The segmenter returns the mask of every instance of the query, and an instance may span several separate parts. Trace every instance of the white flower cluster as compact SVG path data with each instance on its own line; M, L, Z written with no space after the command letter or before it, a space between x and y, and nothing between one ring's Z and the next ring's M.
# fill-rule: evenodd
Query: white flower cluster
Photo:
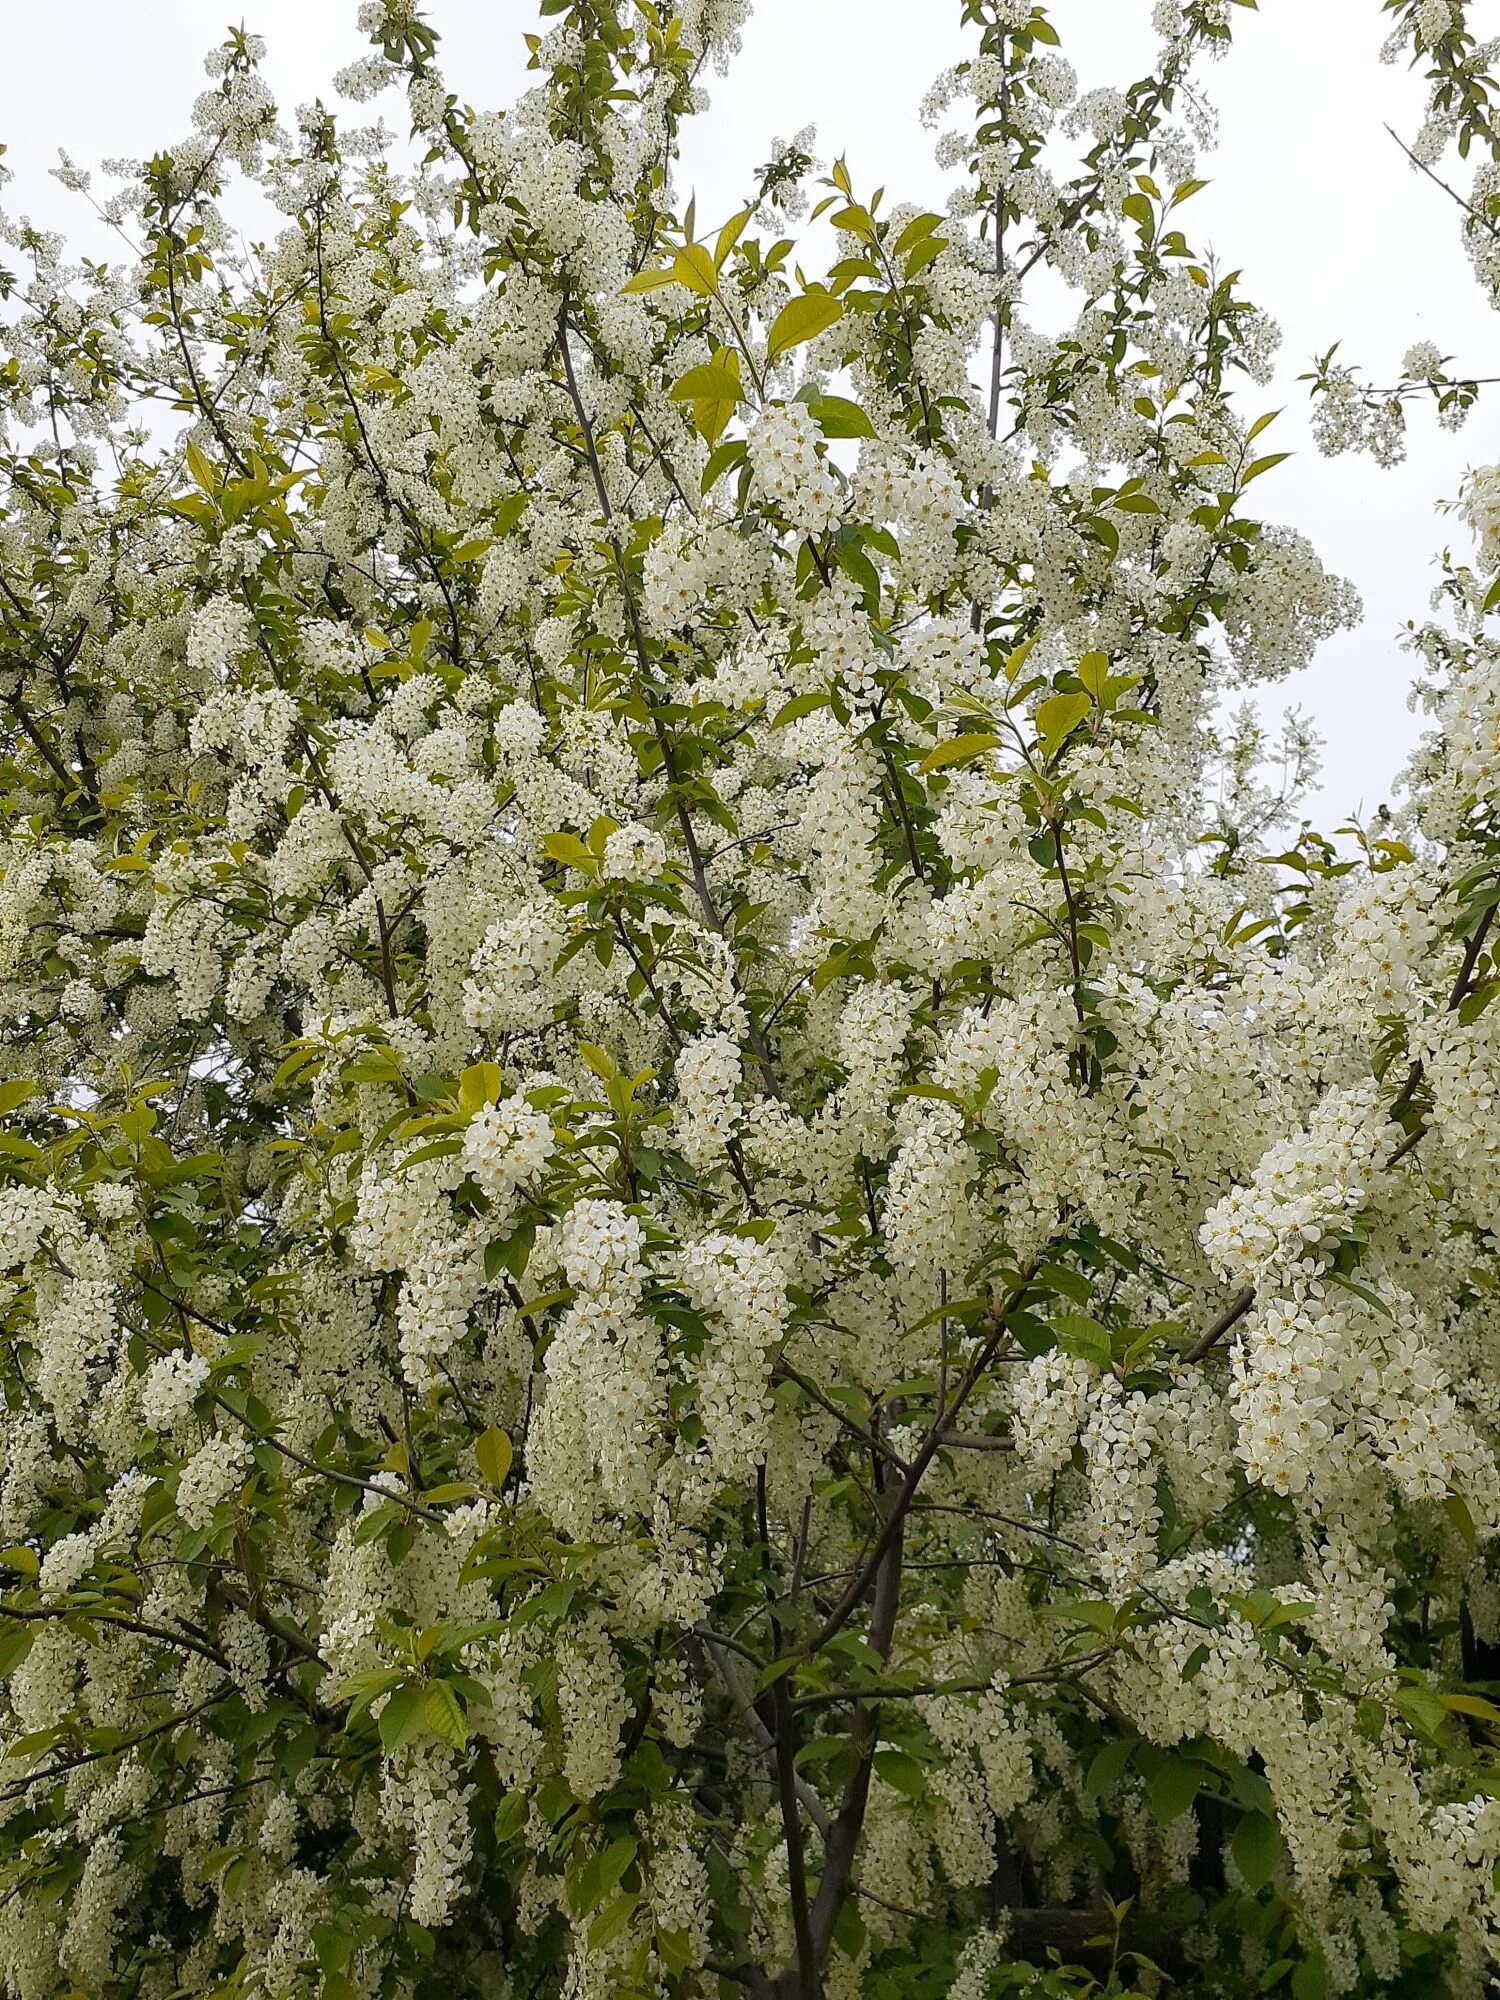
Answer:
M748 451L757 494L797 530L808 533L821 533L836 521L842 509L842 493L831 462L819 448L822 436L811 412L802 404L784 403L770 407L749 434Z
M607 878L629 882L649 882L659 875L666 859L666 844L661 835L650 828L638 825L620 826L606 836L603 857L603 872Z
M532 1487L555 1520L568 1524L589 1522L602 1509L649 1512L658 1432L664 1408L664 1358L660 1330L639 1311L647 1274L643 1257L644 1235L638 1220L613 1201L586 1198L569 1209L561 1235L562 1272L575 1295L547 1350L544 1385L530 1448Z
M1487 573L1500 567L1500 466L1481 466L1470 472L1464 489L1463 502L1465 516L1477 542L1481 566Z
M711 1321L711 1330L697 1368L698 1404L705 1444L717 1475L724 1481L747 1480L766 1454L770 1412L769 1394L775 1346L784 1332L787 1314L786 1273L774 1249L751 1238L716 1235L687 1246L681 1258L682 1282L693 1302Z
M742 1065L738 1042L724 1033L709 1033L687 1042L678 1052L674 1068L677 1102L674 1124L675 1139L690 1165L703 1169L721 1160L735 1129Z
M1337 1239L1342 1226L1363 1207L1379 1175L1382 1159L1393 1147L1393 1131L1384 1115L1380 1088L1372 1082L1329 1092L1318 1104L1302 1133L1269 1147L1257 1163L1249 1185L1232 1190L1206 1214L1201 1233L1202 1246L1209 1259L1231 1279L1252 1284L1300 1264L1305 1257L1327 1255L1328 1239Z
M470 1122L464 1134L462 1159L467 1170L490 1197L501 1221L509 1212L518 1193L542 1180L557 1144L549 1115L534 1108L523 1094L481 1107Z
M218 1433L204 1442L184 1465L178 1480L177 1511L189 1527L205 1532L213 1526L219 1507L234 1497L249 1475L253 1456L246 1440Z
M1090 1411L1093 1377L1088 1364L1079 1357L1054 1349L1030 1359L1014 1376L1012 1391L1011 1433L1018 1454L1042 1476L1058 1471L1068 1462Z
M1239 25L1231 0L1139 0L1165 48L1132 90L1079 71L1032 0L968 6L969 48L928 99L958 184L928 209L829 169L832 270L776 234L817 167L799 134L704 242L674 192L702 65L732 49L745 0L557 14L514 106L471 110L415 0L371 0L350 96L398 90L417 145L304 108L282 135L251 36L227 37L185 137L101 197L123 265L71 264L58 238L0 216L19 263L0 321L0 718L7 817L0 869L0 1992L343 1994L524 1991L540 2000L800 1986L808 1941L830 2000L880 1988L1031 1989L1043 1916L1127 1903L1122 1952L1168 1903L1187 1988L1243 2000L1319 1950L1329 1995L1423 1979L1475 2000L1500 1967L1495 1823L1460 1749L1475 1648L1500 1643L1500 930L1500 656L1486 599L1500 560L1500 470L1473 471L1433 617L1408 635L1430 728L1394 806L1329 843L1300 824L1317 748L1295 717L1276 741L1257 698L1358 616L1352 591L1262 508L1272 464L1234 384L1266 380L1278 335L1194 223L1210 122L1195 70ZM1397 40L1434 73L1419 160L1461 137L1478 161L1466 242L1500 299L1492 66L1463 0L1400 0ZM1456 423L1474 400L1433 335L1383 397L1330 355L1315 377L1318 441L1396 457L1416 398ZM1161 1818L1162 1793L1198 1774L1230 1809ZM1243 1938L1191 1917L1221 1867ZM242 197L277 217L253 258L238 246Z
M141 1389L142 1417L151 1428L167 1436L187 1421L210 1375L209 1361L201 1355L175 1351L156 1359L148 1370Z

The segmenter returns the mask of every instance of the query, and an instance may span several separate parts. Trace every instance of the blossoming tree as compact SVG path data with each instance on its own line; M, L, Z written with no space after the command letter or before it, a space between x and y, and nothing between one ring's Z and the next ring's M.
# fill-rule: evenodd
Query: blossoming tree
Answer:
M1254 725L1215 726L1229 692L1285 677L1357 609L1300 536L1263 520L1270 323L1192 240L1198 62L1230 42L1227 0L1160 0L1152 74L1081 98L1042 6L962 0L972 53L928 100L958 186L939 216L778 145L739 213L706 226L673 190L678 131L744 0L548 0L521 103L478 114L443 79L433 31L404 0L373 0L348 98L404 89L414 145L311 107L284 133L243 31L220 50L187 140L118 176L101 209L130 248L118 267L67 263L54 239L8 223L0 519L0 1382L0 1987L18 2000L599 1995L1480 1994L1500 1949L1497 1652L1500 1635L1500 1032L1492 916L1500 891L1500 472L1474 475L1478 563L1447 559L1442 620L1412 630L1432 724L1395 812L1335 843L1294 827L1308 744L1294 729L1288 793L1262 781ZM1482 162L1460 225L1493 290L1500 163L1482 46L1456 0L1387 0L1395 41L1431 74L1433 115L1413 153L1434 174L1450 138ZM1479 390L1424 348L1389 392L1327 356L1313 383L1323 442L1393 455L1413 395L1462 417ZM836 246L814 281L784 230L809 182ZM236 183L271 205L270 241L243 248Z

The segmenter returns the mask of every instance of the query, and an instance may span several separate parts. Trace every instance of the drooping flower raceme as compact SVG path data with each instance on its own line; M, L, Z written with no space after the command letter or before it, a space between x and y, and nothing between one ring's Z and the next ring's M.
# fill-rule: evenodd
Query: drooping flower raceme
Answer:
M1275 513L1261 398L1275 325L1193 241L1207 119L1197 65L1230 44L1232 0L1139 0L1162 46L1143 81L1087 89L1033 0L964 5L970 46L926 101L954 187L932 211L775 140L736 214L702 221L676 188L681 127L742 28L744 0L552 5L518 104L475 110L411 0L371 0L368 55L341 78L367 125L315 104L282 121L245 32L217 50L187 137L103 186L100 206L141 255L107 270L8 220L0 521L0 1992L17 2000L323 2000L1093 1993L1102 1974L1221 1996L1487 1992L1500 1962L1492 1681L1500 1632L1500 1009L1500 662L1495 474L1470 476L1436 614L1408 634L1428 731L1392 811L1329 842L1298 826L1316 745L1293 717L1276 761L1253 699L1358 617L1353 593ZM1497 284L1487 53L1457 0L1398 0L1393 29L1433 73L1426 159L1466 132L1481 177L1461 228L1485 285ZM1403 401L1430 394L1455 422L1477 397L1434 342L1412 348L1394 411L1330 355L1314 381L1320 441L1398 455ZM832 254L779 236L813 199Z

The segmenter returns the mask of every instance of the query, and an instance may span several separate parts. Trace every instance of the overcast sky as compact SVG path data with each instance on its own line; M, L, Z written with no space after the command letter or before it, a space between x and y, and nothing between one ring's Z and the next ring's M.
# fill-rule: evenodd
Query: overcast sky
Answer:
M1314 667L1272 697L1304 706L1328 739L1321 819L1372 808L1387 792L1416 730L1406 706L1409 667L1394 638L1403 621L1426 610L1435 552L1462 533L1435 510L1470 465L1500 457L1500 401L1481 404L1462 434L1445 436L1425 414L1413 418L1410 457L1396 472L1381 472L1367 459L1322 460L1310 442L1301 369L1335 341L1385 380L1413 340L1429 337L1474 375L1500 374L1492 326L1459 245L1452 202L1407 165L1384 126L1412 135L1421 119L1421 79L1377 61L1385 20L1377 0L1262 0L1259 13L1235 11L1236 47L1206 78L1222 120L1218 148L1202 169L1213 181L1186 212L1191 241L1245 272L1245 288L1284 329L1280 375L1272 390L1245 393L1263 408L1286 407L1267 445L1297 455L1258 490L1268 513L1307 531L1329 565L1354 579L1366 603L1364 627L1327 644ZM939 202L944 184L916 110L930 79L964 52L958 0L758 0L730 75L710 80L714 109L689 137L682 178L708 221L732 211L774 136L816 123L820 157L845 153L858 186L884 182L891 198ZM11 0L5 10L6 62L0 72L0 138L15 178L5 203L104 252L81 204L48 176L61 144L84 166L113 155L143 156L183 134L202 78L201 58L232 14L214 0ZM355 0L242 0L244 24L268 38L267 76L286 109L328 90L334 71L366 50L354 26ZM523 31L536 23L532 0L430 0L424 11L441 33L449 85L474 105L505 104L525 85ZM1050 10L1085 85L1131 82L1150 58L1150 0L1054 0ZM1480 33L1500 30L1500 0L1476 8Z

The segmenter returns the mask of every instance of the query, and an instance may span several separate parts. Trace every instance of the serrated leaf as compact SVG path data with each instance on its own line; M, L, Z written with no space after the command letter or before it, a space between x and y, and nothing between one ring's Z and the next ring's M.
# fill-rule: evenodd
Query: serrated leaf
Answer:
M902 257L919 242L931 236L942 224L942 217L932 212L923 212L907 223L893 244L892 255Z
M951 739L937 746L923 758L916 767L919 772L924 774L976 758L1000 746L1001 738L989 732L970 732Z
M1190 1809L1197 1795L1203 1773L1203 1767L1168 1752L1162 1756L1147 1776L1146 1785L1147 1804L1154 1818L1168 1824Z
M413 1735L422 1721L422 1689L417 1683L407 1682L392 1693L383 1708L378 1723L381 1745L390 1755Z
M637 1907L638 1899L635 1895L622 1894L593 1920L586 1935L590 1949L596 1951L608 1944L624 1930L629 1923Z
M1078 677L1084 688L1095 702L1102 702L1109 675L1109 658L1104 652L1092 651L1082 656L1076 670Z
M707 460L700 481L700 491L706 496L721 476L727 471L742 463L746 457L747 447L744 438L736 438L718 445Z
M716 274L712 257L706 247L695 243L691 243L676 251L671 268L671 276L696 296L708 297L714 294Z
M752 205L741 210L723 225L716 242L713 260L716 273L722 267L754 213Z
M842 302L828 293L808 292L791 299L776 316L767 334L768 359L775 360L796 345L813 339L836 323L844 315Z
M922 1799L927 1789L925 1772L918 1760L907 1752L895 1749L885 1748L875 1750L872 1759L874 1769L884 1783L914 1799Z
M432 1734L455 1749L463 1749L467 1743L468 1731L463 1709L452 1686L445 1680L435 1680L428 1683L423 1693L422 1718Z
M487 1060L470 1065L461 1073L457 1098L458 1111L470 1118L484 1106L498 1103L503 1093L503 1072L498 1064Z
M793 697L778 709L770 725L773 731L830 705L830 696L826 689L810 691Z
M1084 1797L1092 1799L1099 1799L1122 1778L1137 1747L1135 1739L1124 1737L1108 1742L1097 1752L1090 1765L1084 1781Z
M1092 705L1088 694L1056 694L1040 704L1036 716L1037 729L1049 756L1089 714Z
M1257 1893L1268 1884L1274 1871L1280 1848L1280 1837L1275 1821L1258 1812L1251 1812L1242 1817L1231 1838L1231 1850L1236 1865L1252 1893Z
M868 414L854 401L840 396L827 395L814 398L809 405L812 414L819 424L825 436L831 438L874 438L877 434Z
M513 1455L511 1443L504 1430L496 1426L489 1426L475 1442L475 1460L482 1477L497 1491L503 1488L511 1466Z

